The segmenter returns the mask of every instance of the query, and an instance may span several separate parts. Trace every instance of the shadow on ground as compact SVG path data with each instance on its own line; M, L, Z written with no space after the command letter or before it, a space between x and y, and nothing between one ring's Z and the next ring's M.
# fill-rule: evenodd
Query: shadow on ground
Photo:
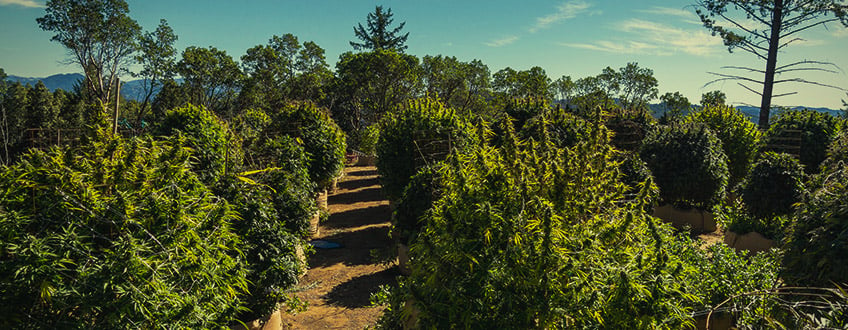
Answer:
M348 171L346 175L351 176L374 176L378 175L378 174L377 170L373 170L363 169L361 170L354 170L349 172Z
M318 267L325 267L340 263L350 266L374 264L377 262L370 255L371 250L381 249L392 244L391 238L389 236L390 226L385 225L383 226L376 226L351 232L341 232L323 237L322 240L343 244L341 248L333 249L316 249L316 252L310 257L308 262L311 268Z
M382 190L378 185L378 187L368 188L356 191L335 194L328 197L328 203L333 204L348 204L346 205L365 202L377 202L385 200Z
M370 295L378 291L381 285L396 284L397 267L392 267L379 272L353 278L346 282L340 284L327 293L325 297L329 304L349 308L357 308L370 306Z
M379 180L376 178L372 178L370 179L364 179L348 180L342 181L337 184L337 188L341 189L354 190L370 186L375 186L379 187ZM351 177L351 175L348 176Z
M341 229L352 228L375 224L385 223L391 219L391 211L387 204L360 209L355 209L331 214L327 220L320 225L327 229Z

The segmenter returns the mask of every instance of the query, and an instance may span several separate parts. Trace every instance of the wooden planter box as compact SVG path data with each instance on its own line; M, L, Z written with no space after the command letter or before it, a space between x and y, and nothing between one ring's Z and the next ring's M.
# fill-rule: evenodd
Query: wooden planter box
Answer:
M295 252L295 256L296 254L298 264L302 267L302 271L298 274L298 278L299 277L305 276L308 270L308 260L302 244L297 244L296 247Z
M409 247L402 243L397 243L398 263L399 268L399 272L403 275L407 276L411 275L411 269L409 263Z
M775 246L775 241L764 237L764 236L756 232L751 232L741 235L731 231L727 231L725 234L724 241L727 245L737 250L737 251L746 250L755 253L766 251Z
M244 325L240 324L230 326L230 329L235 330L282 330L283 328L281 311L277 310L272 314L262 318L248 322L245 322L246 328Z
M319 209L325 211L329 212L328 201L328 193L326 189L320 192L319 192L316 198L316 203Z
M315 214L313 216L310 220L309 229L309 236L312 238L316 238L320 234L319 229L320 215L320 211L316 210Z
M682 228L689 226L693 232L714 232L717 228L714 216L710 212L696 209L683 209L675 207L669 204L665 204L654 208L653 216L670 223L677 228Z

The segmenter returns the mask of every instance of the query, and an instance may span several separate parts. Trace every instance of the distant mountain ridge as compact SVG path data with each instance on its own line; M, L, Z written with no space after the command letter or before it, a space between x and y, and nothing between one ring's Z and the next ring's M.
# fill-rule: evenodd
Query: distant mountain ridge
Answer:
M7 76L7 81L18 82L35 86L40 79L48 89L53 92L58 89L69 91L73 91L75 85L84 79L84 75L77 73L70 73L66 74L58 74L43 78L23 77L11 75ZM121 93L124 98L128 100L132 100L141 101L144 96L143 80L133 80L124 82L122 88Z

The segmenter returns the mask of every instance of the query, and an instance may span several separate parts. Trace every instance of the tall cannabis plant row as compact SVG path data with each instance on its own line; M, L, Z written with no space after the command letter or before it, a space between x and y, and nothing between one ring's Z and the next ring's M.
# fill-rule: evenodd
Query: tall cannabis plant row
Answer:
M237 215L228 203L212 194L192 171L192 155L183 137L160 142L148 138L127 140L103 138L74 151L55 148L45 152L33 151L16 164L0 171L0 279L0 328L147 328L170 327L205 328L221 326L231 321L240 308L240 298L247 286L238 237L229 228Z

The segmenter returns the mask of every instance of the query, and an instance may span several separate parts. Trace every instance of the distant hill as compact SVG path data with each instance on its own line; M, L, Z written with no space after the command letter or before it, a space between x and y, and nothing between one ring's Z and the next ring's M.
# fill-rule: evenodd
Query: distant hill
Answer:
M11 75L7 77L7 81L18 82L24 84L35 85L40 79L50 91L54 91L60 89L67 91L73 91L75 84L83 80L84 75L76 73L70 74L58 74L43 78L22 77ZM121 92L122 96L126 99L140 101L143 99L143 80L133 80L124 83Z
M745 115L753 122L758 122L759 114L759 107L751 106L736 106L735 108L737 109ZM834 116L841 116L844 112L841 110L836 110L828 108L815 108L799 106L789 108L793 110L798 110L807 109L827 113ZM653 117L660 118L665 112L665 107L661 104L649 104ZM781 112L773 110L770 114L770 117L774 117ZM694 107L699 108L699 105L694 105Z
M75 84L84 78L83 74L73 73L71 74L58 74L43 78L22 77L10 75L7 79L8 81L19 82L23 84L35 85L40 79L50 91L54 91L57 89L62 89L66 91L73 91Z

